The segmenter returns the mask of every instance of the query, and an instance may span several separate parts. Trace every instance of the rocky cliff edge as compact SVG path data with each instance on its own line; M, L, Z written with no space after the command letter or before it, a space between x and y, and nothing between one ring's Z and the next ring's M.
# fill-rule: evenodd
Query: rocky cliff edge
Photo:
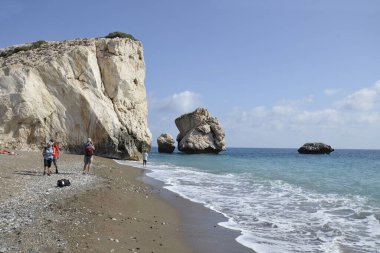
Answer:
M60 143L62 147L74 152L82 152L83 144L87 137L91 137L97 149L95 154L107 157L126 159L136 159L140 157L143 150L150 150L151 136L147 123L147 102L144 82L145 76L145 65L143 55L143 48L140 42L129 39L116 38L114 39L98 38L96 39L81 39L56 42L45 42L37 47L29 46L33 44L22 45L28 50L17 50L20 46L0 50L0 147L22 150L40 149L47 140L53 139Z

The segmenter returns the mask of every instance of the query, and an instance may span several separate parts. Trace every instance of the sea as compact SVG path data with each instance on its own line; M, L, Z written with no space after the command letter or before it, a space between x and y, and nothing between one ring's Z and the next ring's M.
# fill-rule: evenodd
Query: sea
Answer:
M183 197L224 215L227 219L218 225L241 232L235 241L259 253L293 253L297 252L330 253L371 253L380 252L380 150L336 150L329 155L310 155L298 154L297 149L230 148L218 154L197 154L191 155L179 153L163 154L157 152L157 148L153 148L148 161L148 176L163 182L167 189ZM142 167L140 162L122 161L124 163L136 167Z

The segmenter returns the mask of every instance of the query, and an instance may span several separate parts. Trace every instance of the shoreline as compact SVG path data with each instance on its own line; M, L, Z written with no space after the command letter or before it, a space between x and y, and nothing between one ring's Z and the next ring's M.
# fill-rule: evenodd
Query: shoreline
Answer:
M226 252L243 253L255 253L255 251L243 245L236 241L236 238L241 234L240 231L229 229L217 224L227 221L227 218L223 215L205 207L199 203L193 202L171 191L164 188L164 183L160 181L148 176L149 168L141 169L144 171L142 176L138 179L147 184L152 186L159 191L159 197L178 210L181 216L181 221L183 228L183 232L185 236L185 240L196 253L222 253Z
M221 252L252 253L252 250L241 245L234 239L239 235L238 231L229 230L218 225L225 217L202 206L185 199L162 187L162 183L147 176L145 170L127 165L122 165L111 159L95 157L91 175L82 175L83 163L83 156L63 153L58 163L60 174L52 174L52 176L42 176L43 166L40 152L21 152L16 156L1 155L2 168L0 172L0 182L2 190L0 194L0 231L2 235L0 239L0 252L140 252L169 253L173 252L192 253L217 253ZM67 177L71 182L71 186L62 188L56 187L56 180Z

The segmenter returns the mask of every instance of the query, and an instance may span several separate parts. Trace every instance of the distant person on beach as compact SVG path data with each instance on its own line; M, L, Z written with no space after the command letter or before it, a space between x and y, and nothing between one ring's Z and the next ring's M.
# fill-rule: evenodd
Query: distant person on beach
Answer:
M59 147L57 143L52 140L49 141L54 144L52 146L54 152L53 155L53 163L56 169L56 174L60 173L58 171L57 161L59 158Z
M46 146L45 146L43 150L44 166L44 170L43 175L47 174L49 177L51 174L51 163L52 165L54 151L52 147L52 143L50 142L48 142Z
M146 152L144 152L143 155L143 166L146 166L148 157L148 153Z
M88 137L87 141L84 146L85 151L84 158L84 163L83 174L89 173L90 171L91 165L93 160L93 156L95 149L95 148L90 137L89 139Z
M17 154L15 152L4 149L0 149L0 154L15 155Z

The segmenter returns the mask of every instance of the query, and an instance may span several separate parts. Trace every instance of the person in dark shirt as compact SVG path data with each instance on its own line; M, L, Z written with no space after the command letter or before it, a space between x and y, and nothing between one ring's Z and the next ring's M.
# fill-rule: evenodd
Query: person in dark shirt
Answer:
M47 174L49 177L51 173L51 166L53 158L53 155L54 151L52 147L52 143L50 142L49 141L45 147L44 147L42 155L43 155L44 163L44 170L43 175Z
M92 142L91 138L88 138L86 143L84 145L84 151L85 149L84 158L84 163L83 174L89 173L91 168L91 165L93 160L93 156L95 149L95 148Z

